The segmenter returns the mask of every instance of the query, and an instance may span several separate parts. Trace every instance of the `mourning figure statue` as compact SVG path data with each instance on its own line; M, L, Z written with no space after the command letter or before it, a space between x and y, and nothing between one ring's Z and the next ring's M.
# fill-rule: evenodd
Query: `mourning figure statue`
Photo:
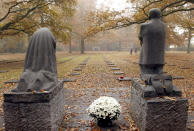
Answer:
M11 91L16 92L30 92L35 91L40 92L41 90L46 91L48 91L57 84L57 75L56 56L56 43L55 38L51 32L48 28L42 28L40 29L34 33L30 40L26 55L24 66L24 69L22 73L20 78L19 83L16 88Z
M159 9L155 9L155 8L150 10L149 15L150 22L141 25L140 30L139 37L141 46L140 59L139 63L140 65L140 71L142 76L145 74L159 74L163 73L164 59L165 40L165 25L160 19L161 13Z
M140 67L140 75L141 79L145 81L145 83L153 86L158 94L171 93L173 88L172 81L172 77L168 75L164 75L163 70L163 69L165 62L164 58L165 56L165 42L166 36L165 25L161 20L161 12L158 8L154 8L149 11L149 20L151 20L147 23L142 24L140 27L139 40L140 40L141 48L139 63ZM165 89L162 87L166 87Z

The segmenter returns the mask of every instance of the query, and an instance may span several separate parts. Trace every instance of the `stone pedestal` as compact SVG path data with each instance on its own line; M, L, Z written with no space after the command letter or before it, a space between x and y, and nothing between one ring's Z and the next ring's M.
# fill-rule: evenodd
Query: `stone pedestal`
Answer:
M181 97L181 93L175 86L174 89L173 96L161 96L163 97L154 96L154 90L151 86L147 86L142 84L140 84L140 82L136 80L132 80L131 94L130 109L131 116L132 118L140 129L140 131L185 131L186 129L186 125L188 114L187 115L188 107L188 100Z
M59 125L62 121L64 117L64 93L63 82L59 82L57 86L52 89L51 91L43 93L16 93L12 92L4 94L4 102L3 106L5 122L5 130L8 131L57 131L59 127Z

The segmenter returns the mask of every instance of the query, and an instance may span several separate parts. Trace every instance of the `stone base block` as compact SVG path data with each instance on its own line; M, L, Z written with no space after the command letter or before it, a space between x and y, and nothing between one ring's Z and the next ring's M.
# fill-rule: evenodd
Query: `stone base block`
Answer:
M131 94L130 107L130 113L132 118L140 129L140 131L185 131L186 129L186 124L188 115L187 110L188 112L188 100L180 97L170 97L166 96L158 97L146 97L142 94L147 87L134 80L132 80Z
M14 93L12 92L4 94L4 102L3 106L5 123L5 130L8 131L57 131L64 117L64 91L63 82L59 82L57 86L52 89L51 91L44 93Z

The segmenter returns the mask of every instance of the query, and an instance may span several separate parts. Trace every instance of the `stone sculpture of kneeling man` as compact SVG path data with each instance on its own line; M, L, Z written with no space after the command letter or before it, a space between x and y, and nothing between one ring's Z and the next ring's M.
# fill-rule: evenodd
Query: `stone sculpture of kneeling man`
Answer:
M141 79L145 81L147 85L152 85L156 91L157 95L163 95L172 93L173 89L172 80L172 76L163 74L163 69L165 62L164 58L165 56L165 42L166 36L165 25L161 20L161 12L158 8L154 8L149 11L149 18L151 20L147 23L141 25L140 28L139 38L141 46L140 58L139 62L140 68L140 75Z

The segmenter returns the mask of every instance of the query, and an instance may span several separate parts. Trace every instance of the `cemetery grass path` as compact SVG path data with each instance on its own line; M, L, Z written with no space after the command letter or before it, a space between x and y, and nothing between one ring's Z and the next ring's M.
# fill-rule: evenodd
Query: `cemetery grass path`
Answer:
M82 74L80 76L76 76L77 80L75 83L65 83L65 112L66 112L63 123L60 128L60 131L67 130L76 130L74 131L80 130L78 131L83 130L83 131L88 130L88 131L92 130L96 131L101 130L108 130L106 129L115 130L123 130L138 131L138 130L133 123L134 122L130 119L129 112L129 106L130 82L120 82L115 79L119 77L120 76L115 76L111 70L104 61L103 56L99 54L96 54L92 55L86 66L80 74ZM88 114L86 110L91 103L96 99L100 97L101 96L110 96L115 98L118 100L122 107L122 113L118 120L114 122L113 127L111 128L99 128L96 124L96 123L92 118L88 116Z

